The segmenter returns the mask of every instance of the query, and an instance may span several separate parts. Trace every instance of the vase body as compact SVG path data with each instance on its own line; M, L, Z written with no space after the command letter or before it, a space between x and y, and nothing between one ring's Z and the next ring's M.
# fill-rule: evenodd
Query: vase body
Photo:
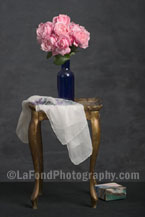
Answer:
M61 98L67 99L69 100L73 100L74 102L74 75L72 71L70 69L70 60L67 61L61 66L61 70L58 72L57 77L57 81L58 97Z

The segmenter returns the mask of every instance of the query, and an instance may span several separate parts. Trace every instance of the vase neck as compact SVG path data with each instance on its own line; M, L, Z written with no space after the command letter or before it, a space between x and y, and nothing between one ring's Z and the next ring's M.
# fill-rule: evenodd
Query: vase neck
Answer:
M61 69L65 70L63 69L68 70L70 69L70 60L68 60L63 64L61 65Z

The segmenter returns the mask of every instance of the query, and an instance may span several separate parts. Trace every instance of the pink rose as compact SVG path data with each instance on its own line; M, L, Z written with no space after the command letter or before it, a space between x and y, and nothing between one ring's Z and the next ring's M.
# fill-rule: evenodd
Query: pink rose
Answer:
M90 39L90 33L82 26L77 25L79 24L71 23L70 26L70 34L73 39L73 43L76 47L78 46L82 48L86 48L88 47L88 43Z
M37 39L39 43L40 42L41 43L44 38L45 40L48 39L51 34L53 29L53 25L52 22L47 22L45 23L40 23L36 31L37 35Z
M58 35L58 36L61 35L68 35L69 31L69 27L62 23L56 23L54 27L54 33Z
M55 48L57 43L58 37L54 34L52 34L49 39L50 43L52 47L52 50L54 46Z
M46 52L50 52L54 50L52 49L55 49L57 41L57 37L53 34L52 35L51 34L47 40L43 39L41 43L41 49Z
M68 37L64 36L61 35L58 39L55 50L53 51L53 55L57 55L60 54L64 56L66 54L70 53L71 50L69 46L70 46L70 41Z
M49 40L48 41L46 40L47 41L44 40L41 44L41 49L46 52L51 52L52 49L51 44Z
M54 24L58 23L62 23L68 26L70 22L70 17L66 15L62 14L60 14L60 15L53 18L53 22Z
M78 31L80 31L80 25L73 22L71 22L70 25L70 30L73 34L74 33Z

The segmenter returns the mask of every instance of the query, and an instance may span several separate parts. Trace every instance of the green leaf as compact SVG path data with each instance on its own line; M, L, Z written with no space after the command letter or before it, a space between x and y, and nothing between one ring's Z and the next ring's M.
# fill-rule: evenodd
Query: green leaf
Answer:
M47 55L47 59L48 59L52 56L52 52L48 52Z
M70 48L71 48L71 52L76 52L78 47L74 46L73 44Z
M71 52L70 55L71 56L75 55L75 52Z
M61 55L56 55L54 58L54 64L58 65L62 65L63 64L68 60L70 59L70 54L67 54L63 56Z

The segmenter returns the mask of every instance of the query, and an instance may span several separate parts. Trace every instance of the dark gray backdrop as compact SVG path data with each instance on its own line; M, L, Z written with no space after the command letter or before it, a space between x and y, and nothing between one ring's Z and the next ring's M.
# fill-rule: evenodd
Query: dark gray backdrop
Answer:
M0 178L1 181L8 181L6 174L8 170L16 170L20 169L23 172L33 168L28 145L21 143L16 136L15 130L21 109L21 101L32 95L37 94L42 95L57 96L56 85L56 76L59 68L45 58L45 53L41 51L36 41L36 36L35 31L38 24L52 19L52 17L62 13L68 14L74 22L84 25L91 33L90 48L83 50L71 59L71 67L76 79L76 97L93 97L98 96L102 98L104 106L101 112L101 124L102 134L100 151L96 167L97 171L135 171L140 172L140 180L144 181L145 177L144 171L145 155L145 102L144 98L145 74L145 1L141 0L72 0L28 0L17 0L11 1L5 0L1 0L0 5L0 101ZM89 160L77 166L73 165L68 158L67 149L58 142L47 121L42 125L43 131L44 154L45 170L58 169L65 171L86 171L88 168Z

